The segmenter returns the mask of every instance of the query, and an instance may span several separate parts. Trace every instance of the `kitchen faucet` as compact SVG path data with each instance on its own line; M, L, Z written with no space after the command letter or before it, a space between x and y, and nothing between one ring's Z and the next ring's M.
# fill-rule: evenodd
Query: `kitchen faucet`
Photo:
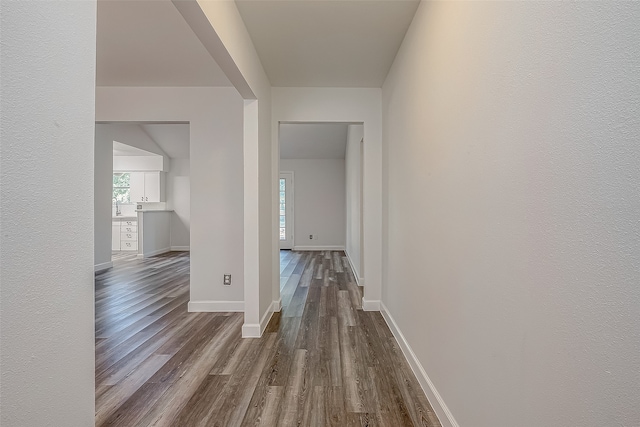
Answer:
M121 212L119 208L119 203L117 199L118 198L114 198L116 207L116 216L120 216L121 214Z

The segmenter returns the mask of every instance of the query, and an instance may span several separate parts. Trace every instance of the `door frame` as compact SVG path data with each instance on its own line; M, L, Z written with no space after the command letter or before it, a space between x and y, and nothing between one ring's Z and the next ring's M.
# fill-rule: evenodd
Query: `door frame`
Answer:
M278 186L280 179L288 180L289 184L285 186L285 218L286 220L285 227L288 239L284 240L279 240L279 249L294 249L295 234L295 230L294 226L295 222L294 207L294 171L280 171L279 175ZM279 227L279 220L278 225Z

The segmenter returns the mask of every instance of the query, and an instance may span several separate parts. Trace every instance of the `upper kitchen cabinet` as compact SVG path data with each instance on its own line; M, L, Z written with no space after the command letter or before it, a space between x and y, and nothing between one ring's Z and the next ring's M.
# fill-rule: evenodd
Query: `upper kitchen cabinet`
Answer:
M130 186L131 202L165 202L165 173L161 172L130 172Z

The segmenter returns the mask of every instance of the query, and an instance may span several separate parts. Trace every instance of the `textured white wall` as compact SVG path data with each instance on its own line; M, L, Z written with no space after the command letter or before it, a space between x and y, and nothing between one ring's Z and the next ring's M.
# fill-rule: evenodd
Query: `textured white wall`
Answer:
M345 159L281 159L280 164L281 171L294 171L294 248L307 247L326 247L335 246L344 247L345 243ZM316 239L310 240L309 235L317 235Z
M363 137L364 128L363 125L349 125L348 129L346 153L345 158L346 216L346 252L353 265L355 275L360 279L363 279L363 270L361 260L361 240L362 212L361 208L362 186L362 176L361 141Z
M631 2L422 2L383 88L384 139L386 158L388 251L385 256L383 300L460 426L640 426L640 222L640 3Z
M96 2L4 2L0 4L2 81L0 90L1 110L0 262L1 266L0 337L0 426L88 426L94 424L93 201L94 102L95 74Z
M173 158L171 164L171 169L167 177L167 208L175 210L171 218L171 246L184 248L189 247L190 243L190 159L179 159Z
M242 134L242 100L234 88L171 88L97 87L96 92L96 119L100 121L136 121L149 122L178 121L190 123L190 222L192 233L190 237L191 255L190 301L242 301L244 297L243 256L243 169ZM233 274L232 286L221 285L224 273Z

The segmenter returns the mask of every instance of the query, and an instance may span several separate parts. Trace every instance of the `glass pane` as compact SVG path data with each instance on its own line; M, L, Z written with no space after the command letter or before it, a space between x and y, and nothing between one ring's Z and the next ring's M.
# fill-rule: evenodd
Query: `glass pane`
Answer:
M130 187L130 174L128 173L114 173L113 176L113 187Z
M113 191L113 204L117 203L116 202L121 204L126 203L130 203L130 189L128 188L114 188Z
M279 230L280 240L286 240L286 187L286 179L280 178L279 183Z
M113 173L113 190L112 203L130 203L130 173Z

